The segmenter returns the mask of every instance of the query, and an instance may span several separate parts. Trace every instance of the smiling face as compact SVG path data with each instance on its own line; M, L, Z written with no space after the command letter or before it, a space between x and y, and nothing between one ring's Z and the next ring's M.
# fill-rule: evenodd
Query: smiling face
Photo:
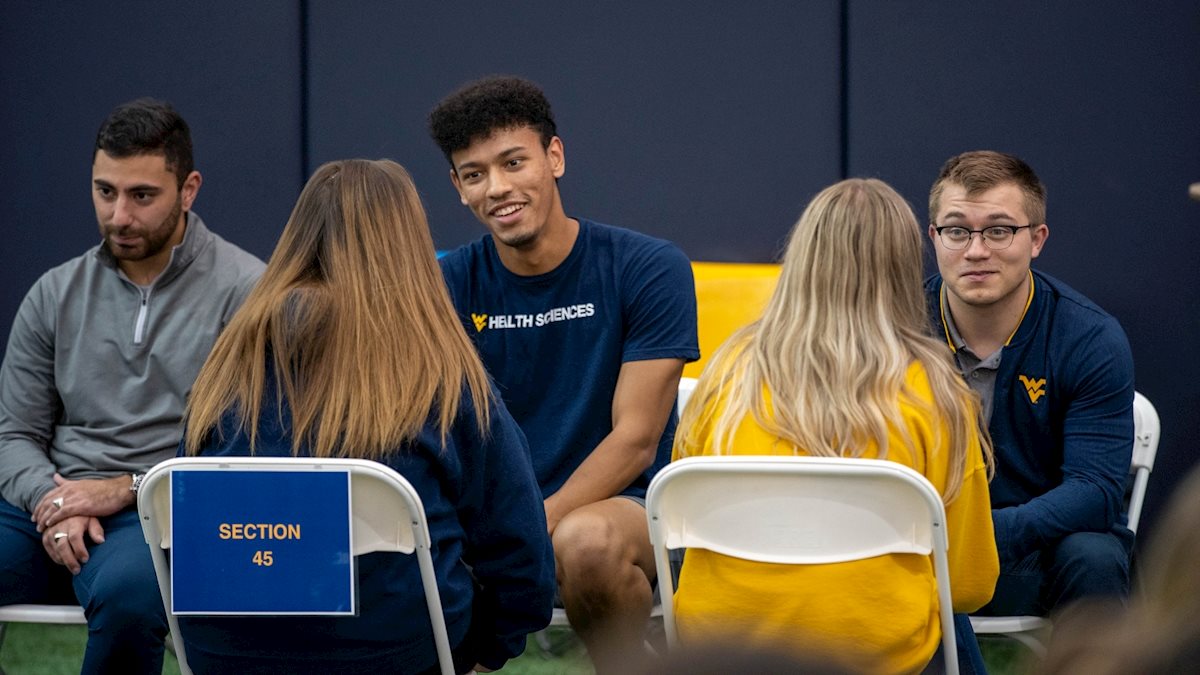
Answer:
M177 175L168 168L163 153L153 153L117 158L101 150L95 154L92 176L93 187L92 196L100 231L108 249L128 276L138 283L149 283L166 265L172 248L182 241L185 229L185 211L189 210L200 185L200 174L194 171L185 179L183 187L179 189Z
M567 221L561 202L556 180L564 174L565 162L561 140L554 136L547 147L543 147L539 134L529 126L495 130L486 138L473 141L467 148L452 153L451 179L462 201L489 230L497 244L519 250L534 248L544 235L560 231Z
M1038 256L1048 235L1048 227L1043 223L1030 223L1025 208L1025 195L1015 183L1003 183L978 194L969 195L963 186L949 182L944 187L937 212L928 230L936 253L939 270L943 278L952 310L956 313L972 309L987 310L1025 303L1028 292L1028 275L1032 259ZM957 226L978 230L994 225L1032 225L1029 229L1018 230L1007 248L998 251L987 247L982 236L973 234L965 250L952 250L945 247L936 233L936 227Z

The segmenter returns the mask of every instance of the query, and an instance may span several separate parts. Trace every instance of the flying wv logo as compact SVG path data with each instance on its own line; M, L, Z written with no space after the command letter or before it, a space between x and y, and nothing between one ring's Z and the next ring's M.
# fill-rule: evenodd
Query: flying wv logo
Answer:
M481 332L487 324L488 318L488 314L479 314L471 313L471 317L477 332Z
M1036 404L1041 397L1045 394L1045 388L1046 378L1032 379L1024 375L1017 376L1024 386L1030 399L1031 403Z

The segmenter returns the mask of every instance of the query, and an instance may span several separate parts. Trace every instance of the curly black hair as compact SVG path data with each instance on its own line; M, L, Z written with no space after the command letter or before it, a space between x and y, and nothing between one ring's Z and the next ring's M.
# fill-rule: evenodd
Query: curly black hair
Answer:
M557 131L550 105L540 88L528 80L510 76L490 76L467 84L441 101L429 114L429 128L431 135L453 167L452 153L466 148L474 141L486 138L495 130L529 127L539 133L543 147L547 147Z
M164 155L167 169L175 173L180 189L194 168L192 142L188 125L174 108L167 102L148 98L140 98L121 105L114 109L102 124L97 134L93 156L102 149L107 155L117 158L159 153Z

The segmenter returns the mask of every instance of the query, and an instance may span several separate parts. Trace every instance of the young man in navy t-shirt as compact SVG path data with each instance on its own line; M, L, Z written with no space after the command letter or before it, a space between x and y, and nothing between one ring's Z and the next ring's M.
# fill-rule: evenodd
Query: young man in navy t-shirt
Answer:
M554 547L562 604L600 672L616 670L622 658L636 653L653 602L652 585L656 577L644 507L645 490L653 474L668 461L676 422L673 405L683 364L698 358L694 285L689 260L671 243L565 214L557 184L565 169L564 151L546 98L534 84L518 78L494 77L470 83L441 102L430 115L430 131L451 164L450 177L462 200L490 233L442 258L443 271L455 305L510 411L527 436Z

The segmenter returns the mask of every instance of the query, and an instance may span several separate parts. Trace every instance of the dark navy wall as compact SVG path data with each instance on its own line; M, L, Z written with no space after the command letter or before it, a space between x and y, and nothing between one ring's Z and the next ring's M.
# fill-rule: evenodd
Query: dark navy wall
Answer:
M468 2L446 7L433 3L367 3L346 14L345 3L323 0L310 2L311 150L314 164L347 156L390 157L407 166L424 196L438 246L450 248L481 236L482 228L462 205L448 178L448 164L427 134L426 115L438 100L465 81L493 73L517 73L538 82L548 92L565 145L568 170L560 183L568 212L679 240L694 258L755 261L771 258L811 192L839 178L839 3L833 0L763 3L761 11L747 12L728 2L711 0L687 3L624 2L569 5L546 0L520 3Z
M0 183L7 188L0 207L5 259L0 268L0 329L6 344L10 322L27 288L48 268L78 254L100 240L90 195L91 168L95 135L105 116L118 104L146 94L169 101L184 115L192 130L196 166L204 180L194 208L215 231L262 257L269 254L298 193L304 172L299 153L301 106L300 84L299 11L295 3L276 0L248 3L230 0L191 3L127 0L117 3L49 3L19 0L5 3L0 22L0 126L6 140L0 152Z
M1200 179L1200 4L1179 0L1135 6L1123 1L1007 2L824 0L563 3L287 1L179 3L136 0L107 5L6 1L0 28L0 126L9 140L0 151L0 176L8 189L0 207L6 254L0 273L0 340L4 340L19 301L39 273L93 245L97 238L89 194L91 148L97 126L113 105L143 94L172 100L192 125L198 166L206 179L195 209L221 234L261 256L268 256L307 174L323 161L353 156L395 158L410 169L426 201L438 246L451 247L479 236L481 230L453 193L444 160L427 136L424 117L438 99L466 80L499 71L526 76L544 85L555 107L569 162L561 186L568 211L670 238L697 260L769 261L808 198L843 175L875 175L895 184L924 219L928 185L944 158L966 149L991 148L1022 154L1049 185L1051 239L1038 265L1093 297L1123 322L1135 350L1139 388L1158 405L1166 432L1147 510L1147 528L1179 473L1196 462L1191 439L1200 437L1200 370L1188 350L1200 326L1200 275L1190 256L1200 242L1200 205L1185 199L1186 185Z

